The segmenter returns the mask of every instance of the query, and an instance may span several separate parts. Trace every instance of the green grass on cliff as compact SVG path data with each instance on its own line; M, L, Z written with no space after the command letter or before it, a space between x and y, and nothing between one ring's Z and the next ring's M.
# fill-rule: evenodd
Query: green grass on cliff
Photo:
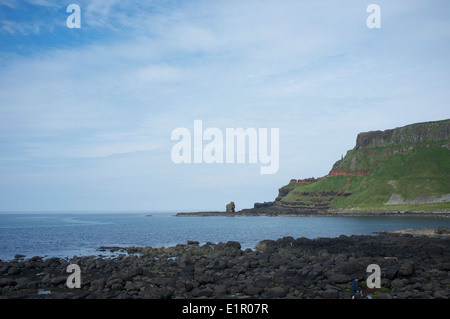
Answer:
M360 170L371 171L369 175L360 177L356 176L335 176L321 178L318 182L311 184L291 184L284 187L293 190L281 199L281 202L295 203L299 201L298 192L313 191L334 191L340 193L351 193L351 195L336 197L332 202L332 208L387 209L429 210L438 209L450 209L450 203L422 204L394 205L384 205L390 198L393 193L401 195L404 200L412 200L424 194L438 197L450 193L450 150L443 147L441 142L429 142L420 146L413 147L411 144L368 148L349 151L343 160L336 162L333 169L353 173Z

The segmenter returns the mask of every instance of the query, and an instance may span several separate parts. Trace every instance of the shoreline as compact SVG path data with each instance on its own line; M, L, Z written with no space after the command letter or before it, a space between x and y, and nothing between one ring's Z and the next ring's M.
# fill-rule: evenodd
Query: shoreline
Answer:
M363 285L368 275L366 269L369 264L378 264L381 269L381 289L362 288L375 299L402 299L417 298L421 299L450 298L450 235L450 228L438 227L433 232L428 229L414 235L407 233L381 232L376 235L356 235L314 239L285 237L274 240L270 239L259 241L255 249L242 249L240 243L234 241L200 244L194 240L168 248L136 247L102 247L111 250L122 249L128 253L113 258L90 256L67 259L54 257L46 259L36 256L26 259L22 257L11 261L0 261L0 299L198 299L276 299L280 298L313 299L351 299L351 278L360 278ZM69 264L77 264L81 270L81 288L71 289L65 284L69 275L66 270Z
M395 216L416 217L420 216L427 217L450 217L450 211L446 210L434 211L422 211L400 210L367 210L345 209L336 209L324 211L317 211L313 212L309 211L305 212L299 211L264 210L255 209L246 209L231 213L223 211L212 211L190 212L183 212L177 213L173 216L180 217L211 217L215 216L228 217L256 217L260 216L271 217L341 217L364 216Z

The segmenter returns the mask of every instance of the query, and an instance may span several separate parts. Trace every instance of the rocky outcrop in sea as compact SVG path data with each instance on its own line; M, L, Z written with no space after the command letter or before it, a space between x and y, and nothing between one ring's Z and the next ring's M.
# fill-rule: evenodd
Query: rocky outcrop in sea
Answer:
M0 261L0 298L39 299L131 299L214 298L255 299L266 298L333 299L351 299L351 281L358 277L365 295L375 299L437 299L450 297L450 238L439 235L450 231L441 227L433 236L415 236L408 234L384 233L374 235L311 239L286 237L275 240L265 240L258 243L255 249L242 249L238 242L200 244L193 241L167 248L135 247L108 249L121 252L116 258L95 256L75 257L68 259L17 256L13 261ZM369 289L364 285L368 277L367 265L378 264L381 271L381 287ZM69 264L79 265L81 273L81 288L68 288L66 281L69 275L67 268Z

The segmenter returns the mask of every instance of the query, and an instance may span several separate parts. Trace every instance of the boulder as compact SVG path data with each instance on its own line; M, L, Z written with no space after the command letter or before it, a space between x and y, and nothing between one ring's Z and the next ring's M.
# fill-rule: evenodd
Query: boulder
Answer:
M264 289L260 287L256 287L252 285L250 285L246 287L243 291L247 294L251 296L252 295L257 295L264 291Z
M227 268L228 263L227 262L225 259L222 258L212 259L206 267L208 269L222 269Z
M264 240L259 242L258 242L255 247L259 250L268 253L272 253L278 250L278 244L273 240Z
M403 291L405 286L405 281L401 279L396 279L391 282L391 286L396 292Z
M21 273L21 269L19 267L15 266L11 266L8 270L7 274L10 275L16 275Z
M288 292L288 288L286 287L274 287L269 289L269 297L272 298L281 298L285 297Z
M130 277L134 277L140 275L141 275L145 272L144 271L142 267L137 267L132 269L128 272L128 276Z
M410 262L402 264L399 271L399 275L407 277L413 275L415 271L415 268L414 263Z
M160 294L162 299L168 299L172 298L173 294L174 294L172 290L167 288L164 288L160 290Z
M93 290L100 290L104 288L105 284L105 280L104 278L101 278L94 280L90 282L90 289Z
M265 288L270 286L271 279L267 277L261 277L259 278L258 278L254 281L253 286L259 288Z
M221 296L226 295L226 285L222 284L218 285L214 285L213 290L214 288L214 294L217 296Z
M241 248L241 244L239 242L235 241L228 241L226 244L226 248L240 250Z

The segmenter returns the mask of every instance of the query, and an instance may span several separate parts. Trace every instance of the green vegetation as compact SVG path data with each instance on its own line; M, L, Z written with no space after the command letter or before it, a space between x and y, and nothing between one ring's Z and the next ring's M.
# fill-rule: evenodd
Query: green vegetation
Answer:
M409 142L401 144L361 148L356 148L348 152L344 158L334 164L332 171L344 172L348 175L326 176L311 184L290 184L283 187L280 192L287 195L278 198L280 204L303 205L320 202L329 204L329 208L358 209L434 210L450 209L450 202L438 203L425 203L424 197L428 196L440 197L450 193L450 150L443 144L449 141L428 141L417 143ZM422 201L405 203L397 205L385 205L394 193L400 195L404 201L412 201L422 196Z

